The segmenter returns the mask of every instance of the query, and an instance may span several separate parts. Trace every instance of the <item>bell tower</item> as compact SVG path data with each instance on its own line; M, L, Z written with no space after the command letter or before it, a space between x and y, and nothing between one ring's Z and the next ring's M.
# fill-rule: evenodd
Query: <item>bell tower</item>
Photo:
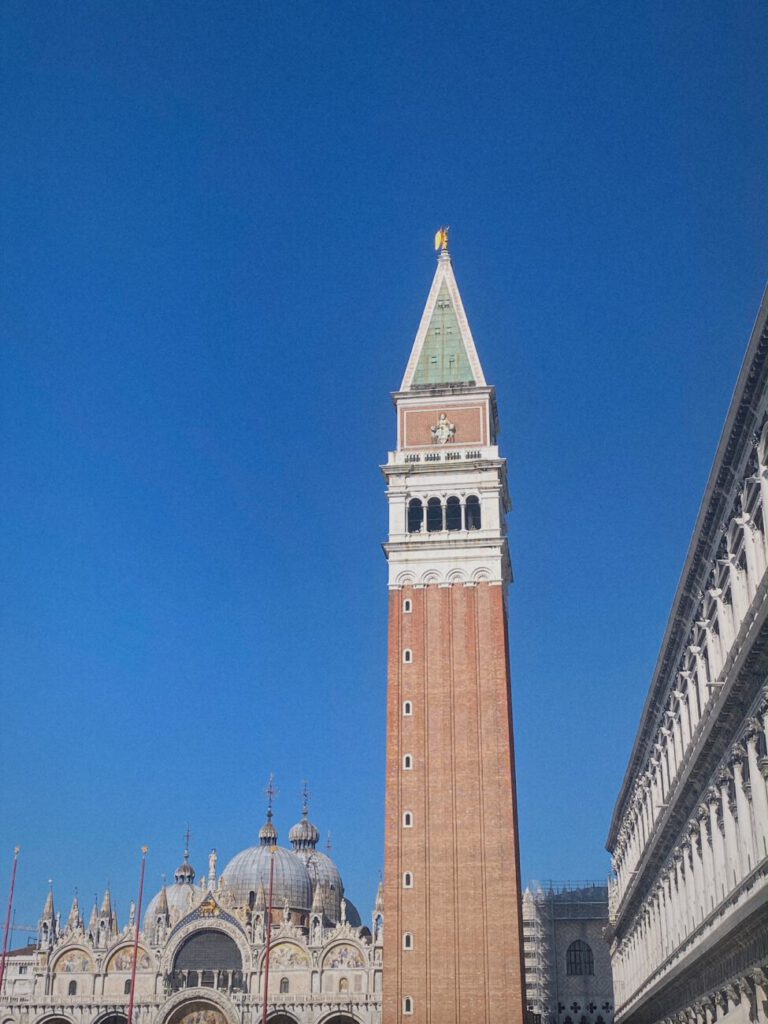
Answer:
M453 271L446 232L440 231L437 269L400 389L393 397L397 415L397 444L384 467L389 507L388 569L389 603L383 1024L523 1024L524 1006L518 841L507 630L506 591L512 577L504 518L510 507L506 469L496 444L498 429L495 393L486 383Z

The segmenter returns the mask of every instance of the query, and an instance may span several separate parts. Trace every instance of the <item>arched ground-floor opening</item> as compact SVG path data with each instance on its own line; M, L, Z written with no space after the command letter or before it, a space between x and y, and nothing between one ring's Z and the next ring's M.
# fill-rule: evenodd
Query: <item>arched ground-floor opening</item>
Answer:
M214 1004L202 999L196 999L184 1003L175 1009L166 1019L165 1024L228 1024L227 1018L222 1009Z

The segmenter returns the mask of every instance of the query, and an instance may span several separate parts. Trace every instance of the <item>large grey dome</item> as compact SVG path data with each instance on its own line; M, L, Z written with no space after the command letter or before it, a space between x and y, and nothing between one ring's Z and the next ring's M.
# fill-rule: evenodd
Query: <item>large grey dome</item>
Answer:
M315 849L305 851L297 851L297 856L303 860L312 884L313 891L319 885L323 885L337 893L340 900L344 890L340 874L334 862L325 854Z
M266 894L269 889L270 863L274 856L274 872L272 906L281 907L286 904L292 908L309 910L312 902L312 888L308 871L302 859L295 853L271 844L265 844L247 849L236 855L227 866L222 875L222 882L234 898L235 904L239 906L248 905L252 894L256 894L261 886Z

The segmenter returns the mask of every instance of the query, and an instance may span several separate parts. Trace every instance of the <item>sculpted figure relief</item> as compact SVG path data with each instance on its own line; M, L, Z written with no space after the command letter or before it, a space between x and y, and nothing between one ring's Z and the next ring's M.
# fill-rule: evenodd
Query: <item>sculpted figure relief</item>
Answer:
M445 413L441 413L437 424L431 427L431 432L434 442L445 444L455 436L456 430L455 425L448 420Z

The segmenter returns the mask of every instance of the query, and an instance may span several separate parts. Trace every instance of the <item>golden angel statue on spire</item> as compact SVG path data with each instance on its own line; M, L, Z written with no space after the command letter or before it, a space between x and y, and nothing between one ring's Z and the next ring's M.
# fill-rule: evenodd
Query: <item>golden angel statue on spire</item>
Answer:
M446 251L448 248L448 233L450 229L448 226L441 226L435 234L434 245L435 251L441 250Z

